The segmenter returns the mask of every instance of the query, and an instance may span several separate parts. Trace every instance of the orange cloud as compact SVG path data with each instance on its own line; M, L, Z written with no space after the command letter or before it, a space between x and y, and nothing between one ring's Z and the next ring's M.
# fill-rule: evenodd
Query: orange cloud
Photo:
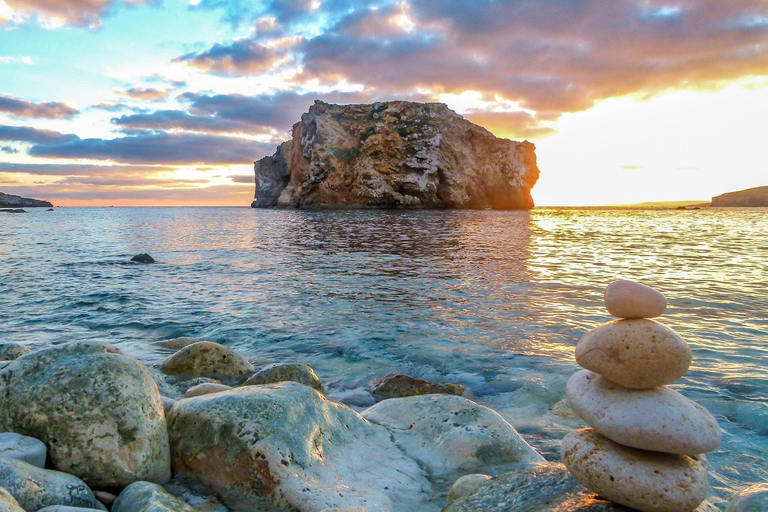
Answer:
M82 25L99 26L101 18L110 6L121 3L132 4L150 3L156 0L4 0L5 4L12 10L12 19L26 19L34 15L45 25L51 26L72 25ZM0 24L4 20L0 19Z

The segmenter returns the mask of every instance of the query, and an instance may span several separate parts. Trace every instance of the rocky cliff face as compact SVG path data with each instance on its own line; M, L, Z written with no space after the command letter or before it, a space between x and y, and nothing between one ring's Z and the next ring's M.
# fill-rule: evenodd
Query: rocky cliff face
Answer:
M764 186L723 194L712 198L711 206L716 207L768 207L768 186Z
M363 105L334 105L317 101L293 128L292 139L280 145L276 153L255 163L256 192L252 207L434 208L462 208L529 209L534 207L530 192L539 175L533 144L497 138L485 129L464 119L440 103L386 102Z
M41 200L25 198L19 196L7 194L0 192L0 207L50 207L54 206L50 202Z

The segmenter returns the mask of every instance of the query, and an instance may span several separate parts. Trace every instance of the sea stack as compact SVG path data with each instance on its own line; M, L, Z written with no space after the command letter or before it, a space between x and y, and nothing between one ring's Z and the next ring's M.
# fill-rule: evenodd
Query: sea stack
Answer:
M567 385L566 398L573 411L591 427L568 434L562 442L562 457L567 468L582 485L611 501L645 512L691 512L705 500L708 488L707 465L704 454L717 448L721 441L721 431L714 417L702 407L666 386L682 377L690 365L692 354L687 344L672 329L647 318L660 316L665 311L667 302L663 294L639 283L621 280L610 284L606 289L605 302L608 311L620 319L600 326L584 335L576 346L576 362L586 369L573 375Z

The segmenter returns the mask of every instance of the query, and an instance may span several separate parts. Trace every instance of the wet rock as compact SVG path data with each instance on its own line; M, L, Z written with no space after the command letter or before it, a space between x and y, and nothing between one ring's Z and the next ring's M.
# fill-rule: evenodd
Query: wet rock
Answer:
M113 512L194 512L193 508L184 502L169 493L162 487L156 484L148 482L135 482L124 489L117 498L114 503L111 510Z
M620 320L603 324L585 334L578 343L575 350L576 361L579 365L627 388L646 389L672 383L684 375L691 363L692 353L687 343L670 328L651 320L636 319L634 320Z
M185 398L189 398L217 392L226 391L232 389L232 387L226 385L214 383L203 383L190 387L185 393Z
M411 377L401 374L389 374L381 378L374 379L371 383L371 390L374 395L384 399L393 398L398 398L431 394L441 394L462 395L464 391L464 387L457 384L444 384L434 383L421 379Z
M0 373L0 429L29 435L46 443L53 468L81 477L90 485L101 488L120 488L138 480L166 481L170 476L168 441L161 398L150 371L135 359L119 353L115 347L102 342L82 342L49 348L19 358Z
M0 360L5 361L9 361L17 359L17 358L30 353L30 349L23 345L17 343L9 342L2 342L0 345Z
M46 456L47 450L45 444L39 440L32 437L25 436L15 433L8 432L0 434L0 458L11 458L22 461L40 468L44 468L46 460Z
M330 401L317 391L295 382L283 382L274 384L248 386L179 401L169 414L168 421L174 470L182 476L192 478L214 490L232 507L246 510L278 506L291 510L321 510L334 507L359 508L379 512L414 512L424 510L430 485L415 462L405 457L393 443L387 430L364 420L360 415L343 405Z
M625 507L603 499L578 483L562 464L545 463L526 467L501 475L492 479L447 505L443 512L510 512L514 511L537 512L632 512ZM706 501L693 512L718 512L719 508Z
M14 214L27 213L26 210L18 208L14 209L10 209L5 208L1 209L0 208L0 213L9 213Z
M325 394L325 389L321 381L312 368L308 364L292 363L279 363L266 366L246 380L245 385L257 385L289 381L297 382L306 385Z
M96 500L88 486L81 480L69 474L39 468L18 460L0 458L0 486L6 489L18 502L25 511L35 511L51 505L64 505L103 510L107 510L101 503Z
M21 507L16 500L7 490L0 486L0 512L26 512Z
M728 505L725 512L768 512L768 484L764 483L750 486L740 490L735 495L731 500Z
M131 261L140 263L145 264L149 264L154 263L156 262L154 258L150 255L147 253L143 253L136 255L131 258Z
M688 399L678 392L666 387L638 390L624 388L586 369L573 375L569 381L566 390L567 399L574 412L598 432L617 443L634 448L677 454L695 455L712 451L721 443L721 431L715 418L702 406Z
M469 471L486 468L494 464L544 462L544 458L525 442L510 424L494 411L463 398L451 395L427 395L385 400L363 411L362 416L372 422L385 427L391 432L394 442L410 457L414 459L434 477L460 471Z
M173 406L176 402L176 400L167 397L161 396L161 400L165 416L166 414L166 417L169 411Z
M161 368L165 373L183 376L196 377L205 377L223 380L230 380L240 378L254 371L253 365L242 355L224 346L217 343L203 341L186 346L166 359L162 364Z
M458 479L451 487L446 498L446 504L452 503L462 496L475 491L492 478L488 475L482 474L469 474Z
M603 497L617 503L645 512L683 512L692 511L704 501L708 491L707 460L703 455L693 457L633 449L613 442L591 429L585 429L569 433L562 441L562 454L564 463L570 472L582 485Z
M660 316L665 312L667 305L667 299L663 294L645 285L630 280L617 280L607 286L604 297L606 308L610 314L616 317L628 319L639 318L652 318Z
M183 337L168 340L164 340L156 342L154 344L167 349L178 350L195 343L206 341L198 338Z

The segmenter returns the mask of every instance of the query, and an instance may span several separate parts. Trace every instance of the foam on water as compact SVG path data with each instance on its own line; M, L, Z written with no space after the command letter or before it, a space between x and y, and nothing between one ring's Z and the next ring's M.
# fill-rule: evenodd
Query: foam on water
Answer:
M692 346L695 361L687 375L674 387L714 413L724 430L724 444L709 457L714 498L724 500L742 484L768 480L768 465L763 458L768 444L768 244L768 213L765 209L641 210L581 209L537 209L532 212L454 211L435 212L254 210L246 208L82 208L0 217L0 339L25 343L33 349L78 339L104 339L156 368L171 351L152 342L188 336L221 342L245 353L258 365L279 360L311 363L334 397L360 409L371 403L368 381L394 371L432 380L465 384L476 400L497 410L549 459L556 459L560 440L567 431L582 425L559 405L568 377L577 370L572 355L581 334L610 319L602 304L603 288L619 277L638 280L663 291L671 303L661 321L678 331ZM131 255L148 251L159 263L151 265L129 263Z

